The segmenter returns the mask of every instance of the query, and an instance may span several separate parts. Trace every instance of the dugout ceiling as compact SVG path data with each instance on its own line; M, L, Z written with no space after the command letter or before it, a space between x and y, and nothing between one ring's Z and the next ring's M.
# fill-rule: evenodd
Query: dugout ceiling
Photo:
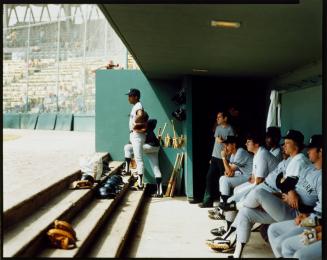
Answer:
M114 4L98 4L108 20L132 54L147 77L160 79L177 78L183 75L200 75L226 77L256 77L271 78L294 70L321 59L322 51L322 0L301 0L299 4L178 4L146 4L130 4L126 5ZM212 20L224 20L241 22L241 27L237 29L214 28L210 25ZM207 70L209 72L194 72L193 69Z

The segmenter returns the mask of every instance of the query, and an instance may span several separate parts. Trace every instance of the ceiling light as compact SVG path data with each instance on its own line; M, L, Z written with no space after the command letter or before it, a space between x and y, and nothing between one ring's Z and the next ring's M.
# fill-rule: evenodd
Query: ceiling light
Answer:
M240 22L221 21L217 21L213 20L211 22L211 26L214 27L223 28L236 29L240 28L241 24Z
M193 72L205 72L203 73L208 72L208 70L202 69L192 69Z

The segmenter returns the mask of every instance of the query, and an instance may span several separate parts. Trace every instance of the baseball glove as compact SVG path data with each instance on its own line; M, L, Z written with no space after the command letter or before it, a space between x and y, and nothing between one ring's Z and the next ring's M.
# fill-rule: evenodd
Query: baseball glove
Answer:
M79 181L75 181L70 185L70 189L89 189L93 187L93 183L88 180L77 180Z
M70 224L64 221L56 220L54 223L54 228L50 229L47 233L49 239L52 246L56 248L67 249L71 249L76 247L76 234Z

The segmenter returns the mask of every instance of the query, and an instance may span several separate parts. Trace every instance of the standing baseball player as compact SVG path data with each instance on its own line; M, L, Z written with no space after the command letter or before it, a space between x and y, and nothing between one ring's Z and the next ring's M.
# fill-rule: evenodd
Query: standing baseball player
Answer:
M302 246L305 246L301 243L299 235L289 240L287 239L291 237L299 234L303 232L305 228L299 226L303 220L304 221L315 223L322 218L321 201L322 197L321 188L322 160L322 146L323 140L322 135L314 135L311 137L308 147L308 154L310 161L314 164L315 168L313 173L307 175L305 179L300 179L297 184L304 189L310 189L310 196L314 201L318 195L318 200L316 206L310 214L306 213L302 213L297 216L295 220L285 221L272 224L268 230L269 241L276 257L293 257L297 247ZM309 183L313 184L313 188L309 188Z
M137 167L138 181L138 188L143 189L144 162L143 161L143 146L145 142L146 136L145 131L147 130L143 128L136 127L137 125L136 121L137 117L141 117L145 115L144 109L140 101L141 94L139 90L133 88L125 95L128 95L128 99L129 103L133 105L130 115L129 119L130 141L132 145L133 149L134 156L136 163ZM129 164L131 159L129 158L125 158L126 164L130 165Z
M214 133L215 141L213 149L212 156L206 178L206 185L204 197L203 202L199 204L199 207L204 208L213 207L213 201L219 198L219 190L218 185L219 181L219 177L224 174L224 165L221 156L221 152L223 148L223 141L229 136L235 136L233 128L229 125L227 112L221 111L217 113L217 126Z
M163 197L162 184L162 175L160 170L159 165L158 155L160 147L160 143L156 136L154 132L155 126L156 128L157 120L155 119L149 119L147 125L146 138L145 143L143 146L143 151L145 155L149 158L150 165L154 174L157 186L157 191L154 197ZM133 149L132 144L127 144L124 146L125 158L131 159L133 155Z

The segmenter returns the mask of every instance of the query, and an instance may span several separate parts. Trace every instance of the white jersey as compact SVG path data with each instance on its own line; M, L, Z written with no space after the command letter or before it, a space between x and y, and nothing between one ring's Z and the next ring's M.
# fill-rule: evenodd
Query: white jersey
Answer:
M242 148L238 148L236 154L232 154L230 158L230 162L231 164L235 164L238 168L239 171L241 171L241 173L246 175L250 175L252 174L253 164L253 156L247 152L247 151Z
M143 107L141 103L142 102L137 102L132 108L130 115L129 122L129 128L131 132L133 129L133 125L135 121L136 113L139 109L143 109Z
M310 161L304 154L300 153L291 158L291 160L288 165L286 169L286 172L285 177L294 176L299 176L300 173L312 164Z
M253 160L253 173L255 177L259 177L264 178L277 167L278 163L278 162L275 156L271 154L268 150L263 147L260 146L256 154L254 155Z

